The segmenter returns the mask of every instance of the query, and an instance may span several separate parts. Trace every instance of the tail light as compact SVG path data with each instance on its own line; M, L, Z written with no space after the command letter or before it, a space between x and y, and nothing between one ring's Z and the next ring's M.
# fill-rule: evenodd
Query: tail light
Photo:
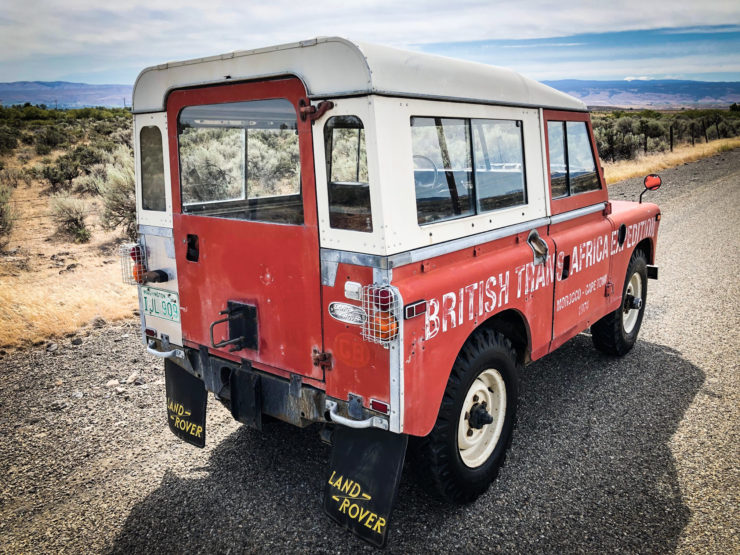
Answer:
M399 335L399 322L398 317L400 304L397 293L391 286L374 284L363 287L362 301L364 309L368 316L362 328L362 337L366 340L374 343L378 343L388 348L391 342Z
M145 248L141 245L137 243L124 243L119 248L119 256L122 266L122 278L124 283L132 285L142 284L146 281L144 276L147 271L146 264Z

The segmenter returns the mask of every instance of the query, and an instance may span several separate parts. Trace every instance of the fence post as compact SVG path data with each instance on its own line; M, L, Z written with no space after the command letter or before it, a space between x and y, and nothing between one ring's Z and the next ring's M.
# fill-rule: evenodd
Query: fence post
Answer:
M673 124L671 124L669 129L670 131L670 151L673 152L674 140L674 129Z

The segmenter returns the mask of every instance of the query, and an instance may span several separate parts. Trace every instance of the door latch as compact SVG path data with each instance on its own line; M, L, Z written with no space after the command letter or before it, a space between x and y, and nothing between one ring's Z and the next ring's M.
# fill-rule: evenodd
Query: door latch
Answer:
M536 229L532 229L528 236L527 242L533 252L533 263L535 266L546 262L549 252L549 248L546 241L542 239Z

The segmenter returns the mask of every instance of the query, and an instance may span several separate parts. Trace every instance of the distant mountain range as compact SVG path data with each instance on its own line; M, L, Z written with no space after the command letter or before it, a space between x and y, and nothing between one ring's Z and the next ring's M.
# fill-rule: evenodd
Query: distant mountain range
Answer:
M642 80L620 81L562 80L542 82L547 85L578 98L591 107L603 106L636 108L640 107L669 108L685 107L689 108L706 107L726 107L733 103L740 102L740 82L711 82L680 80Z
M557 80L542 82L547 85L581 99L588 105L594 107L656 108L701 107L725 107L740 101L740 82L714 82L671 80L596 81L591 80ZM6 105L29 103L61 108L76 108L90 106L111 106L116 107L131 106L132 85L98 85L64 82L21 81L9 83L0 83L0 104Z
M0 104L4 105L23 104L27 102L34 104L44 104L50 108L77 108L93 106L101 106L118 107L131 106L132 85L97 85L59 81L52 82L34 81L19 81L8 83L0 83Z

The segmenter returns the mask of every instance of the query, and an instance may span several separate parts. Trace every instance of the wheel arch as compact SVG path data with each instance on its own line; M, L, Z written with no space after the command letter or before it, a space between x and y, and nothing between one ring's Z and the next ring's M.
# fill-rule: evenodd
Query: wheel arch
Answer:
M511 341L513 346L517 353L517 359L519 364L524 365L531 361L531 335L530 328L526 319L522 313L515 309L508 309L493 315L473 330L466 340L466 343L474 333L479 329L484 328L501 333Z
M647 258L648 264L654 264L654 245L652 237L648 237L639 242L634 248L633 252L640 250L644 252Z

